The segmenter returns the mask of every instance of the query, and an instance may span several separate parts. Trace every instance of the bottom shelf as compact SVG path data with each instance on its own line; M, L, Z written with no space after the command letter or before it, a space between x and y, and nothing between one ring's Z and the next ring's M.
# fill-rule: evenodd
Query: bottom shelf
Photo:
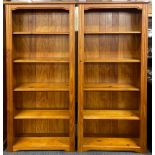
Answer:
M83 151L94 150L108 150L115 151L113 150L120 151L118 150L123 151L135 151L139 152L140 151L140 147L138 143L138 139L134 138L96 138L98 137L94 138L91 137L87 138L89 137L85 138L84 137L83 150Z
M13 151L24 150L62 150L69 151L69 137L17 137L19 138L15 138L15 142L13 146Z

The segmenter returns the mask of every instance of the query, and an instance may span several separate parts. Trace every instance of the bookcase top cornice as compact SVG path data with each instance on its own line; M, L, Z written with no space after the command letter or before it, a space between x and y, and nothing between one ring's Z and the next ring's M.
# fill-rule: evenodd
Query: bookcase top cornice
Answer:
M16 4L14 5L19 4L29 4L27 5L36 4L75 4L76 3L75 0L6 0L2 3L7 4Z
M147 0L5 0L4 3L5 4L120 4L124 3L129 4L136 3L134 4L141 3L148 3L151 1Z

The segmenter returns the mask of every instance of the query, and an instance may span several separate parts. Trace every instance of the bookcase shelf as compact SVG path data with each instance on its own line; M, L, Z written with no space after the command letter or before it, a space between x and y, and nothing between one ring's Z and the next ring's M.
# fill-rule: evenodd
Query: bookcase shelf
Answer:
M106 119L112 120L114 119L119 120L123 119L121 120L139 120L139 114L138 114L139 112L135 110L84 110L84 119Z
M14 88L14 91L69 91L69 85L64 83L65 84L53 83L21 83L20 85Z
M8 114L8 151L31 150L55 150L74 151L75 147L74 126L74 88L74 54L75 56L74 47L74 3L70 3L67 5L62 2L57 4L53 3L48 5L44 4L33 4L28 3L24 5L15 3L10 5L6 4L6 16L7 48L6 52L7 58L7 94L9 99L7 103L9 113Z
M69 141L69 137L16 137L15 140L15 142L13 146L13 151L24 150L52 150L50 149L55 150L62 150L69 151L69 145L70 145Z
M139 31L126 31L122 32L124 31L120 32L122 31L116 31L112 32L114 31L108 32L104 31L106 32L102 32L98 31L99 32L95 31L97 32L93 31L95 32L87 31L86 31L83 33L88 35L89 34L96 34L94 35L98 34L102 34L100 35L107 34L141 34L141 32Z
M24 58L21 58L13 60L14 63L69 63L69 59L67 58L26 58L28 59Z
M100 84L92 83L90 84L85 84L84 87L84 91L139 91L140 89L132 85L124 84L107 83L102 83L104 84L98 83Z
M70 33L68 32L13 32L14 35L67 35Z
M120 151L118 150L127 151L135 151L135 150L139 152L140 150L139 144L139 140L135 138L111 138L113 137L108 138L88 137L87 137L85 138L84 139L83 149L86 151L91 149L96 150L107 150Z
M17 110L15 115L14 118L15 119L68 119L70 118L69 113L69 111L67 110Z
M112 58L114 59L106 58L86 58L85 57L84 62L89 63L140 63L140 60L139 59L135 59L123 58Z
M97 150L118 151L127 151L146 152L146 92L147 48L147 22L148 18L147 13L147 4L143 3L139 4L128 4L121 2L121 4L116 2L116 4L108 2L106 4L101 2L98 4L86 1L79 6L79 33L78 68L78 133L78 150L81 151Z

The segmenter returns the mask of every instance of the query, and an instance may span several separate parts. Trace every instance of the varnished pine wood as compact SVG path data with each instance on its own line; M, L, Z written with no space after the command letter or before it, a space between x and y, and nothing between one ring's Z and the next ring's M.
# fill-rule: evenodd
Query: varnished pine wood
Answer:
M140 59L140 45L141 41L140 39L141 35L137 34L106 34L104 35L98 34L85 35L84 44L84 48L85 52L84 54L86 59L90 58L90 59L94 58L110 59L117 59L115 58L122 59ZM108 19L108 16L107 17Z
M71 118L69 116L69 111L65 110L17 110L15 114L14 120L15 119L67 119Z
M70 45L69 52L69 61L70 59L69 67L70 71L69 76L69 82L70 80L69 87L69 103L70 101L69 105L70 121L69 123L70 127L69 135L70 137L70 151L72 151L72 153L75 149L75 34L74 29L75 31L74 26L74 14L75 8L72 4L72 6L70 6L69 24L69 30L70 34L69 39L69 47Z
M20 92L22 91L18 91L14 92L14 103L16 103L16 106L17 110L27 109L28 110L65 110L69 109L69 91L47 91L41 91L43 92L37 91L28 91ZM39 100L36 100L37 99Z
M17 137L15 140L15 142L13 146L13 151L24 150L52 150L50 149L55 150L64 150L69 151L69 138L67 137Z
M80 153L83 149L83 145L82 147L83 141L83 109L84 99L83 86L84 66L84 62L83 64L84 56L84 31L83 27L84 23L84 9L83 5L79 5L79 22L78 26L79 25L78 42L78 151L80 151Z
M5 0L4 3L5 4L15 5L16 3L16 5L19 4L33 4L31 5L36 4L60 4L58 5L63 4L75 4L75 1L73 0L60 0L62 1L58 0L48 0L44 1L46 0L42 1L43 0L29 2L29 1L15 0L14 1L10 0Z
M64 58L64 57L69 59L69 36L67 35L14 35L14 59L21 59L19 58L32 59L48 58L55 59L53 58L59 59ZM55 42L56 40L56 44Z
M123 4L121 5L126 4L132 4L132 5L140 3L140 4L144 3L148 3L148 1L140 0L134 0L130 1L124 0L117 0L113 1L109 0L78 0L78 3L81 4L116 4L114 5L119 4Z
M69 119L16 119L15 122L15 137L49 137L69 137Z
M138 110L139 106L140 98L140 91L131 91L130 93L127 91L97 91L93 90L95 91L86 91L84 97L84 109L87 110Z
M31 35L67 35L70 33L68 32L13 32L14 35L25 35L23 34L28 35L28 34Z
M139 120L135 120L111 119L84 119L84 137L92 137L105 138L107 137L116 138L120 137L125 138L138 138L139 140L139 130L140 124Z
M19 85L15 88L14 87L14 91L69 91L69 85L64 83L63 85L63 83L61 84L57 83L59 84L53 83L22 83Z
M113 119L120 120L118 119L127 120L137 120L141 119L139 117L139 112L135 110L84 110L84 119L106 119L113 120Z
M7 47L10 51L7 51L8 56L7 65L9 66L7 69L8 75L8 99L9 97L8 105L11 112L11 116L8 112L9 119L8 120L9 125L8 128L9 136L8 134L9 151L26 150L39 150L43 149L48 150L57 150L74 151L75 142L74 127L74 119L75 115L74 102L74 25L74 2L67 2L61 3L48 3L34 5L37 3L22 5L24 3L7 3L8 10L6 13L8 26L7 27L8 35L7 40L8 44Z
M93 84L89 83L91 84L85 84L84 86L84 90L87 91L139 91L140 89L133 86L134 85L123 84L109 83L102 83L104 84L100 83L91 83Z
M138 59L127 59L123 58L125 59L115 58L116 59L112 58L114 59L106 58L108 59L104 58L86 58L84 61L84 62L89 63L98 63L96 62L101 63L117 63L115 62L120 63L137 63L141 61Z
M124 32L126 31L122 32L124 31L120 32L122 31L118 32L120 31L116 32L118 31L110 32L102 32L98 31L100 32L95 31L91 32L92 31L87 31L83 33L88 34L101 34L99 35L108 34L141 34L141 32L139 31L131 31L127 32L129 31Z
M12 62L17 63L69 63L69 62L68 58L41 58L31 59L33 58L29 59L21 58L20 59L16 59Z
M121 151L119 150L124 151L135 151L135 149L138 153L140 150L138 139L126 138L84 138L84 142L83 147L84 151L91 150L89 149L100 150L106 150Z
M142 148L141 150L142 152L146 152L147 150L147 118L147 61L148 43L148 16L147 18L148 10L148 5L143 5L142 22L143 22L142 29L143 29L142 33L143 39L141 41L141 75L140 79L141 81L140 86L141 90L140 103L140 108L139 108L141 120L140 131L140 144Z
M13 74L12 57L12 27L9 26L12 25L12 17L11 8L10 6L6 6L6 38L6 71L7 81L6 79L7 85L7 139L8 149L9 151L13 151L13 147L14 137L14 128L13 130L14 124L13 117L14 113L13 96L13 83L12 81L13 77L12 72Z
M97 150L111 150L145 152L146 148L146 91L146 65L147 35L146 37L147 27L146 25L147 21L147 5L142 2L137 3L133 2L129 4L125 3L102 1L89 1L80 2L79 25L79 76L78 86L79 90L79 99L78 120L79 125L78 150L80 151Z

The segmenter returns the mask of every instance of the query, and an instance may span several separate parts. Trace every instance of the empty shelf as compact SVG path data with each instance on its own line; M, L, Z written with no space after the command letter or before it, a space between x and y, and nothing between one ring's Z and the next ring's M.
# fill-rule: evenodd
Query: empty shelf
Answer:
M12 62L17 63L65 63L69 62L69 59L67 58L19 58L21 59L16 59Z
M136 87L132 85L127 84L123 84L109 83L103 83L105 84L101 83L103 84L99 83L92 83L94 84L90 83L92 84L85 84L84 86L84 90L87 91L139 91L139 88Z
M17 110L14 119L69 119L69 111L67 110Z
M126 120L137 120L141 119L139 117L139 112L135 110L84 110L84 119L108 119L115 120L113 119Z
M69 32L13 32L14 35L64 35L69 34Z
M100 58L88 58L84 60L84 62L89 63L103 63L101 62L106 63L116 63L114 62L119 63L138 63L141 61L138 59L129 59L131 58L126 59L122 58L112 59L108 58L110 59L106 58L107 59L103 58L104 59Z
M13 146L13 151L22 150L64 150L69 151L69 138L67 137L18 137L20 138L15 138L15 142Z
M17 86L14 90L15 91L69 91L69 84L67 83L62 83L64 84L60 83L21 83L21 84Z
M102 32L96 31L97 32L93 31L86 31L83 33L88 34L141 34L141 31L121 31L123 32L120 31L108 32L104 31L106 32Z
M118 150L124 151L122 150L131 151L133 150L134 152L135 150L140 151L140 146L138 144L138 139L130 138L84 138L83 147L83 148L85 151L88 150L115 150L120 151Z

